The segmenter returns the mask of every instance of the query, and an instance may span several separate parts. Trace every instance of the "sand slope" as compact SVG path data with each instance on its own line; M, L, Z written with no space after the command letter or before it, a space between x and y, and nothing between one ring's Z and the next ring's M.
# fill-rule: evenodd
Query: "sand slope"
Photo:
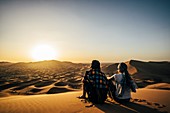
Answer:
M105 104L101 105L96 105L92 106L90 105L92 104L85 101L86 100L75 98L81 94L81 91L72 92L56 94L46 95L48 94L42 95L22 96L12 96L8 97L0 98L0 113L85 113L105 113L103 112L110 113L159 113L160 111L165 112L170 112L169 105L170 100L167 98L170 93L170 91L164 90L143 89L137 91L139 92L133 95L134 98L132 99L133 103L130 103L125 105L121 105L112 100L108 99ZM156 105L154 104L157 103Z
M95 111L100 112L100 110L96 108L86 109L83 103L77 98L76 97L81 93L79 92L72 92L68 93L55 94L47 95L43 95L25 96L14 96L2 98L0 100L0 113L67 113L84 112L91 112Z
M156 82L168 82L169 84L170 78L169 80L170 70L170 62L146 62L134 60L129 60L131 61L124 62L127 64L129 73L135 77L137 79L152 80ZM110 65L104 68L103 70L107 73L112 74L112 73L116 73L118 63L116 63L111 65Z
M126 63L128 67L128 71L133 77L136 81L138 85L139 88L143 88L149 85L157 83L168 83L169 85L170 77L170 62L146 62L134 60L129 60L131 61L124 62ZM117 67L118 63L114 63L116 64L112 64L104 68L103 70L107 75L111 75L117 72ZM167 87L165 88L164 88L162 84L162 89L168 89ZM154 88L156 88L155 86Z

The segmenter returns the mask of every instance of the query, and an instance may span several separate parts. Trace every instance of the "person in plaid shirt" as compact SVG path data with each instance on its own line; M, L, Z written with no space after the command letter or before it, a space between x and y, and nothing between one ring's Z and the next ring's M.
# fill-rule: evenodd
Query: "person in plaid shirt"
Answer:
M86 98L86 94L89 87L92 87L96 89L106 89L108 88L108 84L107 79L105 75L101 70L100 66L100 62L97 60L93 60L91 66L91 68L88 72L87 70L83 79L83 95L78 98Z

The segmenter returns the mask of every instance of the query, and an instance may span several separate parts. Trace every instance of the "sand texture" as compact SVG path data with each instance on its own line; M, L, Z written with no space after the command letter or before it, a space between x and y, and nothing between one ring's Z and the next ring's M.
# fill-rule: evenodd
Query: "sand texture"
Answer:
M170 100L168 97L170 93L170 91L164 90L144 89L139 89L137 93L133 94L132 95L132 99L130 103L123 105L119 104L113 100L112 101L109 97L105 103L105 104L100 105L100 104L93 105L87 101L83 99L79 99L77 98L81 93L81 91L63 93L57 94L42 95L22 96L13 96L0 98L0 113L105 113L103 112L110 113L158 113L162 112L166 113L170 112L170 109L169 104Z

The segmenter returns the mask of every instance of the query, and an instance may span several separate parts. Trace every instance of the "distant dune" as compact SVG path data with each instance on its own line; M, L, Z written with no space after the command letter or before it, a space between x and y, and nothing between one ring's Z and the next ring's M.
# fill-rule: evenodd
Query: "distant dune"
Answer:
M32 62L26 63L22 62L18 63L2 62L0 62L0 97L12 95L26 95L45 94L49 94L66 92L71 91L80 90L81 88L82 83L81 81L82 77L87 69L89 65L85 64L68 62L64 62L53 60L48 61Z
M131 59L130 64L133 66L137 69L137 73L134 74L134 77L139 78L153 80L157 82L170 82L170 62L144 62L132 60Z
M144 87L151 84L158 83L168 83L169 85L170 81L170 62L145 62L133 60L129 60L131 61L127 61L126 64L127 64L129 73L137 80L139 87ZM115 73L116 73L118 63L116 63L111 65L110 65L107 67L103 69L107 74L111 75Z
M82 86L82 84L81 80L86 70L88 70L90 65L88 64L77 63L67 62L63 62L54 60L50 60L48 61L30 62L26 63L22 62L16 63L4 62L0 62L0 97L2 97L12 95L26 95L51 94L58 93L81 90ZM128 66L128 70L129 72L137 82L139 88L144 88L144 87L152 89L160 89L169 90L170 84L170 62L145 62L133 60L132 60L125 62ZM103 65L102 63L102 70L109 76L117 72L117 67L118 63L112 64L108 63L104 63Z

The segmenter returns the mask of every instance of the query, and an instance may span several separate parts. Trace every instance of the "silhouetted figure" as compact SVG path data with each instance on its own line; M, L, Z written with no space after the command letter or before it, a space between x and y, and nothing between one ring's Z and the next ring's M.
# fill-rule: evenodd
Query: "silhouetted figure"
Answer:
M86 98L86 92L88 95L88 99L94 103L102 103L106 100L107 96L107 90L108 86L107 79L105 75L101 70L100 66L100 62L97 60L93 60L91 66L91 68L88 72L87 70L83 79L83 95L79 97L82 98Z
M114 95L114 99L118 102L122 103L123 102L129 102L131 97L131 89L134 92L136 92L136 88L138 88L134 86L132 78L131 78L127 69L127 65L124 63L120 63L118 66L118 74L116 74L112 75L109 79L108 77L109 81L112 80L114 81L115 85L115 89L116 89L113 95Z

